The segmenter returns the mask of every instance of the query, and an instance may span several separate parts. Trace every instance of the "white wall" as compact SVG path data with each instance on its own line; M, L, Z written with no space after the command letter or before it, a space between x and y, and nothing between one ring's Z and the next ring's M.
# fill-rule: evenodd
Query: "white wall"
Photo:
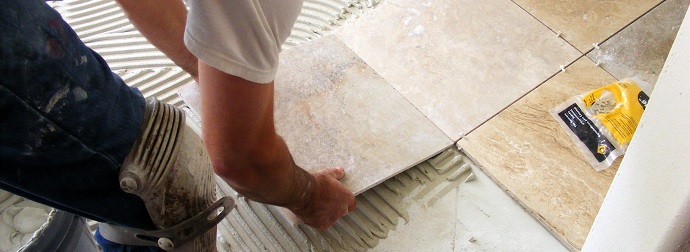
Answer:
M685 18L652 94L649 103L620 167L585 243L582 251L674 251L685 245L690 238L690 15L686 14Z

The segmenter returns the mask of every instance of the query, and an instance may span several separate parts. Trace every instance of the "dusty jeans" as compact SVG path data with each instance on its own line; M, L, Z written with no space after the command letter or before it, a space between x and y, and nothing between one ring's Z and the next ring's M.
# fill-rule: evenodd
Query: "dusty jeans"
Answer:
M139 91L129 87L117 76L113 74L105 62L98 54L86 47L58 13L41 0L6 0L0 6L0 188L41 203L98 221L145 229L154 229L153 224L140 197L122 192L118 183L118 172L125 157L133 144L143 120L145 101Z

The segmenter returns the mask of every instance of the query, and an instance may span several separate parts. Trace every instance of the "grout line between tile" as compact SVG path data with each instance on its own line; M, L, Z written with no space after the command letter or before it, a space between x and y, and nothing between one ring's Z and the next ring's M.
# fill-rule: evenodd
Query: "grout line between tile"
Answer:
M514 1L515 0L509 0L521 9L526 13L532 17L540 23L545 27L551 31L556 35L560 34L557 32L559 31L554 31L554 30L539 19L535 16L533 15L519 4ZM583 53L582 51L572 44L567 40L559 36L560 39L564 41L569 45L577 50L578 52Z
M663 0L645 12L617 31L612 34L612 35L608 37L598 44L600 46L602 45L612 38L617 35L624 30L652 11L659 7L662 4L666 2L666 0ZM584 55L592 61L596 61L592 58L593 57L587 56L595 50L598 50L595 48L591 48L591 49L584 53ZM614 75L605 68L600 66L599 68L600 68L606 72L610 75L615 79L619 80L619 78L618 77Z
M600 45L604 43L614 36L616 35L626 28L631 25L650 12L658 7L662 4L666 2L666 0L662 0L662 1L643 13L627 24L602 41L598 43ZM509 0L512 2L543 25L548 29L558 35L558 32L554 30L524 8L519 4L514 1L516 0ZM587 51L583 52L572 44L567 40L561 37L561 39L570 45L578 51L586 55L596 48L591 48Z
M512 102L495 114L490 117L480 124L466 133L465 134L466 136L489 121L508 108L526 96L530 93L538 88L549 80L557 75L560 71L550 76L545 80ZM625 29L643 17L653 10L657 8L662 4L666 2L666 0L662 0L662 1L642 14L620 29L605 39L599 44L602 44L618 34ZM597 48L591 48L584 53L564 39L563 40L579 52L583 54L568 64L563 67L566 68L584 57L588 58L591 61L595 61L587 55ZM518 4L514 0L510 0L520 8L546 27L553 32L553 30L541 21ZM599 67L615 79L619 79L604 68ZM454 142L458 143L460 139Z
M598 66L598 68L599 68L608 74L613 78L617 80L621 80L616 76L614 75L605 68L601 66ZM588 59L596 64L596 62L590 57L586 55L590 53L588 53L583 55L587 58L588 58Z
M510 107L538 88L551 79L563 71L558 71L548 77L543 81L519 97L506 106L490 117L485 120L477 126L472 129L466 133L464 135L468 135L488 122L508 108ZM586 54L582 54L571 62L564 66L565 70L566 69L573 64L584 57L586 57ZM461 140L457 140L456 144Z
M556 75L561 72L559 71L550 76L533 88L529 90L525 93L490 117L485 120L481 123L464 134L464 135L468 135L489 121L527 95L538 88ZM559 38L565 42L581 54L580 56L575 59L563 67L566 68L587 55L590 52L595 49L593 48L585 52L583 52L568 41L562 38ZM547 25L520 5L513 0L509 0L519 8L532 17L541 24L555 34L558 33L552 29ZM454 141L456 145L457 145L462 138ZM638 16L633 22L640 18ZM647 12L646 12L640 16L644 16ZM652 9L656 8L658 5L652 8ZM607 71L608 74L612 76L609 72ZM625 26L626 28L629 24Z
M666 2L666 0L663 0L657 4L627 24L602 41L598 43L598 45L602 45L603 44L613 37L617 35L631 25L636 22L643 17L653 10L660 6L662 4ZM589 54L591 52L597 48L592 48L586 52L585 55Z

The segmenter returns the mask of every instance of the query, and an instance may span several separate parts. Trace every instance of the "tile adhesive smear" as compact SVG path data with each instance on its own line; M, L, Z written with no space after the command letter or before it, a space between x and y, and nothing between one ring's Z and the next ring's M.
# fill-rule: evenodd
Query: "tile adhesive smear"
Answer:
M470 181L475 177L471 172L470 160L452 147L435 157L408 170L357 196L357 209L341 219L327 231L320 231L301 224L294 225L282 215L280 208L251 201L238 194L219 178L217 183L220 196L233 196L236 200L236 208L218 227L218 251L360 251L372 248L402 221L407 222L410 218L404 196L415 190L431 188L463 181ZM114 71L129 85L139 88L146 97L153 96L164 102L182 107L200 125L197 114L184 104L183 100L177 95L178 89L186 84L193 83L193 79L154 47L134 28L114 1L104 0L91 1L83 0L49 2L73 28L84 42L103 57ZM338 27L377 7L383 1L377 0L306 0L291 35L284 45L284 49L317 39L328 34ZM13 226L7 229L11 232L22 231ZM20 212L12 207L15 219ZM41 217L48 210L41 210ZM38 221L38 217L28 217Z

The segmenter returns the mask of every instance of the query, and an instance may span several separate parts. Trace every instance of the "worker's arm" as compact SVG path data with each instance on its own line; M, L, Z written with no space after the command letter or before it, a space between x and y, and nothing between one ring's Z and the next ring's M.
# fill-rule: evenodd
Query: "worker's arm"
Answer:
M184 45L183 38L187 15L187 10L181 0L115 0L120 5L131 22L150 42L167 56L176 64L186 71L191 74L194 79L198 81L197 59Z
M253 200L286 207L292 211L307 224L322 229L326 228L355 207L354 195L337 180L344 176L343 168L327 169L311 174L297 166L293 160L284 141L275 131L273 116L274 84L257 84L218 70L200 61L199 66L203 138L216 172L238 192Z

